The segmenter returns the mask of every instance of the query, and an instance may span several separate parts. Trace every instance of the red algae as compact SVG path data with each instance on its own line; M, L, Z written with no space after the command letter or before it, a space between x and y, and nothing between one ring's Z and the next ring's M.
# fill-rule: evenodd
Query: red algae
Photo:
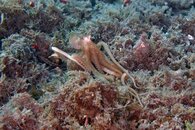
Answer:
M0 0L0 77L0 129L3 130L62 130L66 129L71 130L83 129L90 130L118 130L169 129L185 129L190 130L195 127L195 112L194 108L195 100L195 27L194 10L195 2L191 0L170 0L165 2L161 0L128 0L124 1L110 0L92 0L88 1L84 0L44 0L40 1L34 0ZM116 77L106 74L111 72L101 65L97 66L93 61L92 66L98 70L105 70L104 76L109 78L109 80L103 80L100 75L98 79L93 73L88 72L72 63L68 59L62 60L56 57L51 57L53 52L52 47L54 46L70 54L77 54L86 58L79 52L80 44L74 36L79 37L85 37L90 35L91 37L84 40L90 40L95 44L108 61L110 61L108 51L101 47L98 43L104 42L118 63L135 79L134 83L130 80L124 80L125 75ZM140 99L140 102L136 100L134 91L136 91ZM88 59L92 56L88 54ZM143 107L138 103L143 103ZM83 63L87 62L83 59Z

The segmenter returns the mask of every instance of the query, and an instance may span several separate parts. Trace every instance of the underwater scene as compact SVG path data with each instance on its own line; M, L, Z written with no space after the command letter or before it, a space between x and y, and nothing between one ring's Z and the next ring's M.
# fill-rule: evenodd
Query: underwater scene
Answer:
M0 0L0 110L0 130L195 130L195 0Z

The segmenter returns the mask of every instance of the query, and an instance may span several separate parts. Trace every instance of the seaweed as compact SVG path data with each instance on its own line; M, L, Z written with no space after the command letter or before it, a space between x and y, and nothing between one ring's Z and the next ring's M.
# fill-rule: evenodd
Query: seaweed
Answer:
M10 103L12 104L12 107L9 107L10 110L8 111L8 106L7 109L5 111L4 115L0 116L0 123L1 129L25 129L34 130L39 128L37 120L37 117L42 113L43 109L40 105L38 105L34 99L27 93L20 93L22 94L15 95L12 100L14 102ZM12 109L13 108L15 109Z
M26 0L0 0L0 61L1 65L0 94L0 129L5 130L9 129L32 130L73 129L99 130L110 129L114 130L145 129L193 129L195 126L195 111L194 107L195 101L195 56L194 5L194 1L190 0L169 0L164 1L158 0L131 0L129 4L125 4L126 1L110 0L97 1L79 0L64 1L60 0L38 0L34 1ZM81 37L91 36L93 42L107 44L107 48L114 57L116 63L119 63L128 73L132 75L137 86L133 85L132 80L126 80L124 76L117 78L113 78L111 82L107 82L80 68L67 60L62 61L51 57L52 51L52 46L56 46L69 54L77 54L78 50L71 47L73 41L69 40L74 35ZM144 107L140 106L132 91L130 91L135 89L138 94ZM109 56L106 49L99 48L103 55ZM120 78L125 82L122 85Z

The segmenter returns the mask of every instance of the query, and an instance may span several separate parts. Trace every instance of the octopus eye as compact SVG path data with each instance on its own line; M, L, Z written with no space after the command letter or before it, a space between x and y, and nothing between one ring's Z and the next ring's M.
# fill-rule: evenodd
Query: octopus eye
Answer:
M91 42L91 36L87 36L83 38L84 42Z

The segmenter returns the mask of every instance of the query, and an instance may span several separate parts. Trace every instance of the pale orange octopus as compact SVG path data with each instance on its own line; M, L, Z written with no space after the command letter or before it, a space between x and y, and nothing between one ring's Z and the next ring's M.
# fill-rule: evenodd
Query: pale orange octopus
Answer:
M132 80L135 87L138 88L136 85L134 78L129 74L127 70L122 67L114 58L109 49L106 43L102 42L98 43L99 45L103 46L105 50L108 54L110 57L111 61L104 55L96 45L95 43L91 41L90 36L82 38L74 37L73 36L70 40L70 42L73 48L80 50L81 50L81 53L77 54L70 55L65 52L61 50L56 47L52 47L52 49L55 53L51 56L53 56L57 57L63 60L66 60L67 58L76 63L86 71L93 74L100 79L106 78L107 79L111 79L109 78L111 77L103 75L106 73L114 76L118 78L121 78L122 84L125 85L125 80L127 76ZM143 106L140 99L138 94L137 93L134 89L130 87L131 94L136 97L142 106Z
M102 74L106 73L118 77L116 78L121 78L121 77L124 73L117 65L108 60L101 51L97 48L96 44L91 41L90 36L86 37L85 37L82 39L75 37L71 38L70 42L73 47L73 48L81 50L81 53L77 54L70 55L63 51L55 47L52 47L52 49L59 58L64 59L68 58L69 59L75 62L85 70L89 72L90 73L92 73L97 76L102 76Z

